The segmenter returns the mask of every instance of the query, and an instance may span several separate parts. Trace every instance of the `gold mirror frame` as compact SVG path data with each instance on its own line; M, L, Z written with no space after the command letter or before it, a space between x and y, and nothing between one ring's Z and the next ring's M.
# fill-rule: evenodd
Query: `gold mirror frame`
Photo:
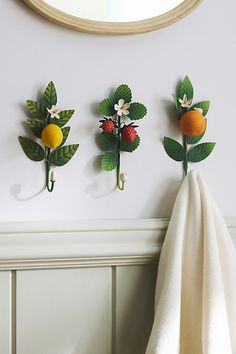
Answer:
M128 22L106 22L89 20L67 14L47 4L41 0L23 0L28 6L41 15L51 21L68 28L83 32L96 34L111 35L137 34L159 29L169 25L181 19L197 7L203 0L184 0L183 3L172 10L165 13L165 14L140 21Z

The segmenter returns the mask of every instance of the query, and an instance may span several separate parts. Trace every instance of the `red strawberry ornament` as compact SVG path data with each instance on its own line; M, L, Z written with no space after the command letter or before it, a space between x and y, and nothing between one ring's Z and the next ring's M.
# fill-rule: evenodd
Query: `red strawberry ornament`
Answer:
M128 142L133 142L135 139L137 134L133 126L124 126L126 127L122 128L121 133L122 138Z
M107 133L112 133L115 128L115 124L113 120L111 119L107 119L103 121L100 127L100 129L101 127L103 131Z

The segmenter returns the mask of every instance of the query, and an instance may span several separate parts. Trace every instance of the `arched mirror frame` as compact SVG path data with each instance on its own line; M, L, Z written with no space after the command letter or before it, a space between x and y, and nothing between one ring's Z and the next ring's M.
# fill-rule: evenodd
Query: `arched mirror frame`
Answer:
M67 14L47 4L41 0L22 0L35 11L51 21L68 28L83 32L98 34L112 35L135 34L147 32L159 29L175 22L187 15L200 4L203 0L185 0L178 6L172 10L165 13L165 14L140 21L128 22L106 22L89 20Z

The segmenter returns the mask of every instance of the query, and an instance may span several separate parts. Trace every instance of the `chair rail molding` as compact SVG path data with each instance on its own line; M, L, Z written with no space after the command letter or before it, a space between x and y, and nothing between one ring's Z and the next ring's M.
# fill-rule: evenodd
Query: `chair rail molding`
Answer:
M161 219L111 220L63 221L5 222L0 223L0 270L38 269L51 268L63 268L103 266L154 264L157 262L169 221L166 217ZM226 222L235 243L236 243L236 218L227 218Z

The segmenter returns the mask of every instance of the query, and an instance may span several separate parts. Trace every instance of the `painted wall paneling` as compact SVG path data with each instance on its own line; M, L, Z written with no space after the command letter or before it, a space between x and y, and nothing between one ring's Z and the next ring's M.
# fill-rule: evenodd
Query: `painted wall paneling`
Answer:
M14 289L12 288L13 282L14 272L13 274L9 271L2 271L0 274L0 354L14 354L13 350L14 350L13 346L14 340L13 336L14 336L13 330L14 326L12 322L15 319L12 316L14 310L13 305L14 307Z
M44 223L0 223L0 354L67 354L144 354L152 324L155 286L158 258L168 223L167 219L153 219L151 220L123 220L84 222L62 222L56 225L52 222ZM236 240L236 220L228 218L227 223L234 240Z
M17 354L62 354L66 353L71 354L111 354L111 323L112 319L111 314L111 289L110 284L111 272L111 268L78 268L80 269L35 270L17 271Z
M144 354L147 346L147 342L150 334L153 322L153 315L155 288L157 265L135 266L127 266L117 267L116 272L116 354L129 354L133 353L138 354Z

